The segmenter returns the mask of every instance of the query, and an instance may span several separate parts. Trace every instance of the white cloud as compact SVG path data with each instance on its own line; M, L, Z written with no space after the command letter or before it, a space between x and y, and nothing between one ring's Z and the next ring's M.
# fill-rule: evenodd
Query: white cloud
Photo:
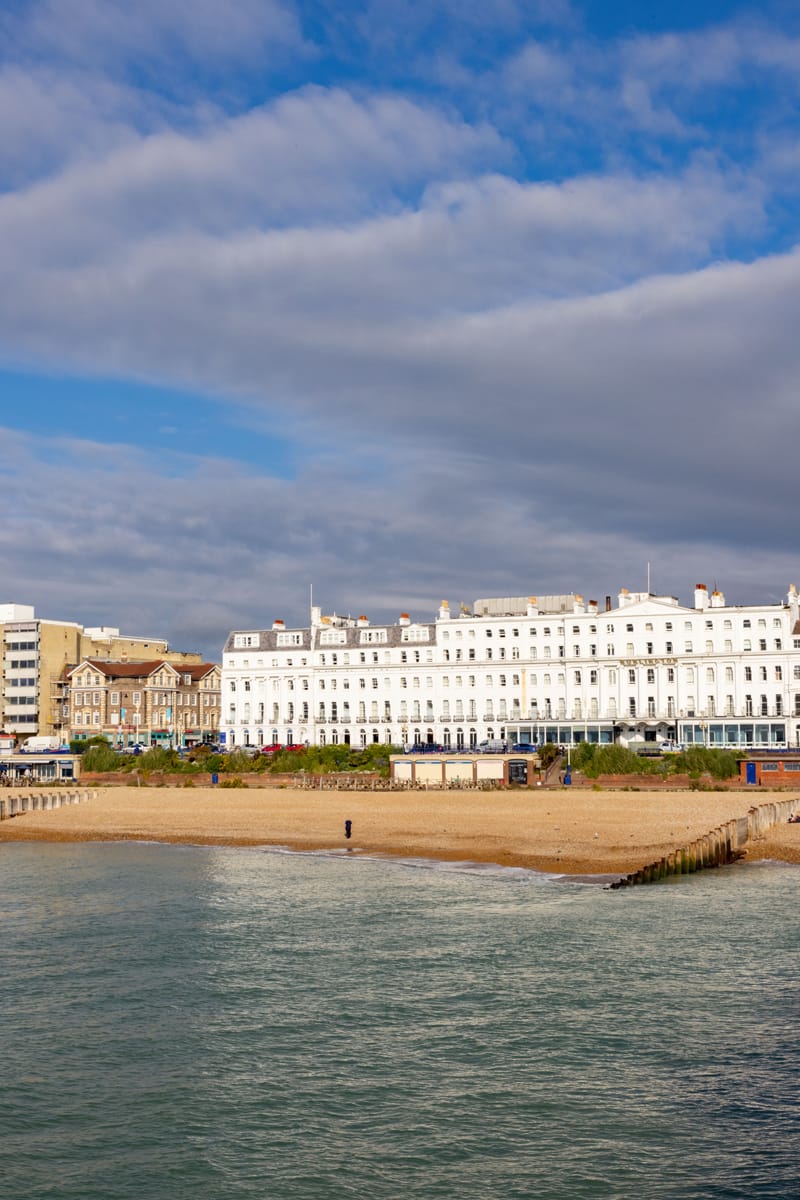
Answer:
M317 225L333 218L344 220L382 203L391 205L394 190L418 186L432 171L455 172L483 159L507 156L500 138L487 126L475 128L400 98L376 96L360 101L341 91L309 88L262 109L214 124L191 136L168 131L137 139L94 162L80 162L52 178L18 192L0 196L0 228L15 239L20 254L30 263L40 259L51 262L105 259L117 243L191 229L215 232L296 222Z
M111 64L178 56L203 63L258 58L271 49L291 46L295 51L304 45L293 6L280 0L239 0L223 5L214 0L124 0L70 0L68 14L59 0L34 0L19 13L7 12L0 25L8 51L18 57L45 56L70 63Z
M125 632L167 636L174 645L217 657L230 627L261 627L279 616L294 624L306 620L309 588L327 611L366 612L374 619L395 619L402 609L423 619L432 616L442 597L470 603L476 596L578 591L600 600L622 586L643 587L649 561L656 589L684 591L711 571L732 600L763 599L765 592L781 594L796 573L795 554L735 528L739 513L723 515L716 538L694 534L691 508L667 506L642 483L617 480L618 500L640 515L626 527L600 490L586 503L569 500L578 476L575 465L543 479L555 498L536 488L536 474L513 460L500 472L496 455L442 453L418 430L413 451L386 443L364 459L356 441L349 461L307 466L294 482L261 475L231 461L173 456L161 466L153 454L85 441L28 437L4 430L0 445L0 470L16 501L0 528L0 557L6 598L37 605L38 615L121 626ZM539 431L551 447L570 434L555 421Z

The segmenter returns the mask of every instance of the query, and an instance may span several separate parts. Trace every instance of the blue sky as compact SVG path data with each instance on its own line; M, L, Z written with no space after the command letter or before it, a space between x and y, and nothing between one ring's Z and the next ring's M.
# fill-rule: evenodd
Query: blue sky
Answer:
M306 620L309 585L326 610L429 616L442 598L577 591L591 597L644 587L649 561L654 589L687 598L695 582L717 583L735 603L781 597L798 575L793 524L798 400L800 10L792 4L408 0L230 0L71 0L8 0L0 6L0 559L1 599L35 604L39 615L122 626L216 655L229 628Z

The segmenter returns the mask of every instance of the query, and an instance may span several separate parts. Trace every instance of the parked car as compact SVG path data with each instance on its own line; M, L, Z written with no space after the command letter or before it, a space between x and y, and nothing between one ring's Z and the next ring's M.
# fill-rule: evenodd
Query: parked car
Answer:
M527 742L521 742L519 743L515 743L512 747L512 753L536 753L538 749L537 745Z
M284 746L281 744L273 744L271 745L266 745L261 747L261 754L267 755L271 755L283 750Z
M499 739L491 739L480 742L476 748L478 753L504 753L507 749L507 743Z

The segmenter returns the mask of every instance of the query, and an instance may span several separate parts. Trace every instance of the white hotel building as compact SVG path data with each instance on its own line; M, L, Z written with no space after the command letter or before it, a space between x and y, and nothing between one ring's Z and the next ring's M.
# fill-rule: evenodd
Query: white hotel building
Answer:
M530 742L628 744L666 739L723 747L800 745L800 597L792 584L784 604L728 607L722 593L697 584L693 607L682 606L676 598L621 591L615 608L607 596L603 607L578 595L478 600L455 616L444 600L434 621L418 622L403 613L396 624L372 626L366 617L324 616L314 607L308 628L288 629L278 620L268 630L232 631L223 650L221 735L229 746L275 744L439 744L451 749L470 749L485 739Z

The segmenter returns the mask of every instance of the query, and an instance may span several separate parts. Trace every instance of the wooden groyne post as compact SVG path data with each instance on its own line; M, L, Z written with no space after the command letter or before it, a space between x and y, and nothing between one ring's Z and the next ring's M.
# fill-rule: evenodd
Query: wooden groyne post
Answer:
M766 803L750 809L745 816L731 819L685 846L677 849L661 859L623 877L608 885L612 890L641 884L654 883L669 877L693 873L700 870L726 865L742 857L748 842L766 832L777 824L784 822L798 805L797 798Z
M36 792L0 798L0 821L29 812L40 811L50 811L68 805L86 802L90 799L90 791L44 792Z

